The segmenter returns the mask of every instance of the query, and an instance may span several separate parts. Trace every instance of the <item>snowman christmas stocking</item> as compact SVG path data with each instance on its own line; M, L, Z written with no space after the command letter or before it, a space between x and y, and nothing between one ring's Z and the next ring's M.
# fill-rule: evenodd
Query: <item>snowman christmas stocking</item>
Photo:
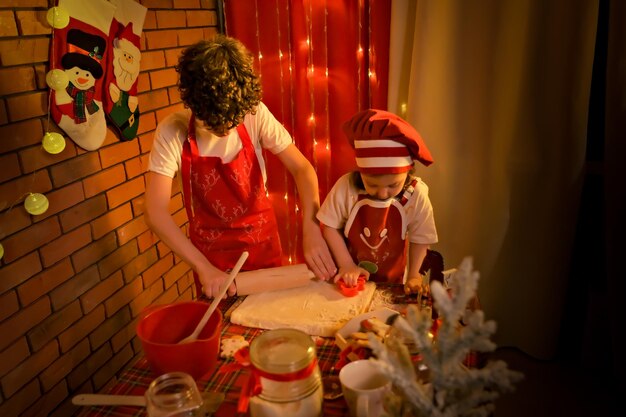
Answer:
M111 3L105 0L91 0L87 3L83 0L59 0L58 5L66 11L70 17L68 26L55 30L50 50L50 69L58 69L63 71L69 80L68 84L51 91L51 113L55 122L79 146L86 150L94 150L100 147L106 136L106 120L102 102L102 86L109 50L107 43L109 29L112 21L115 8Z
M118 131L121 140L131 140L136 137L139 124L139 112L137 94L137 80L140 70L141 55L140 50L140 38L147 10L145 7L132 0L110 0L116 8L109 34L109 45L111 57L105 77L104 90L104 101L105 111L110 121Z

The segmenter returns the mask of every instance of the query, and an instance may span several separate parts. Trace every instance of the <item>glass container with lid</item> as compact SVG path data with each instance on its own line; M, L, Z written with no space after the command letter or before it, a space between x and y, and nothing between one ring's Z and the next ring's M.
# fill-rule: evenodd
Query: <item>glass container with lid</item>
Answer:
M317 417L322 415L323 393L320 370L317 361L315 345L310 336L301 331L293 329L276 329L267 331L253 340L250 346L250 360L253 367L253 371L259 378L261 386L261 393L250 399L250 413L252 417L289 416L294 417Z
M145 394L146 399L147 413L149 417L189 417L198 415L198 411L204 402L195 382L191 376L182 372L172 372L161 375L151 382Z

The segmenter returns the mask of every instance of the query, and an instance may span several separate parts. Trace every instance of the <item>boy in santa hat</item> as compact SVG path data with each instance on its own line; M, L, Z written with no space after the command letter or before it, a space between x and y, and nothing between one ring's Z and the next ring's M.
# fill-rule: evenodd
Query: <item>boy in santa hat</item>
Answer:
M346 174L339 179L328 194L317 215L323 226L323 233L339 269L334 280L342 279L346 286L355 286L360 275L375 282L410 283L410 290L422 292L426 290L419 270L430 246L438 241L432 206L428 196L428 186L415 173L414 160L428 166L434 161L418 132L404 120L394 114L383 110L369 109L357 113L343 125L343 130L355 151L357 170Z

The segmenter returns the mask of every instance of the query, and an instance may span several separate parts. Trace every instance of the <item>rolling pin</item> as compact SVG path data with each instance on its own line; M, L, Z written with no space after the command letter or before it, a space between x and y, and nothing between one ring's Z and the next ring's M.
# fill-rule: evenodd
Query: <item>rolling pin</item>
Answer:
M315 277L314 273L308 269L307 265L303 263L301 264L296 264L256 270L240 272L235 279L235 283L237 288L237 295L248 295L258 293L299 287L308 285L311 279Z

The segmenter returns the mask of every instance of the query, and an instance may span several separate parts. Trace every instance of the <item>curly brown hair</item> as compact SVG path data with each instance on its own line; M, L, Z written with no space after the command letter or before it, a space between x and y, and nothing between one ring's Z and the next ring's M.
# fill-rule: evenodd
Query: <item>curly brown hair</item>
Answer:
M192 110L196 118L203 121L208 128L218 135L224 135L229 130L240 124L247 113L254 113L261 99L261 86L259 78L253 67L253 59L249 52L239 40L222 35L217 35L214 39L200 41L185 49L179 59L176 70L179 74L178 86L182 100L186 106Z

